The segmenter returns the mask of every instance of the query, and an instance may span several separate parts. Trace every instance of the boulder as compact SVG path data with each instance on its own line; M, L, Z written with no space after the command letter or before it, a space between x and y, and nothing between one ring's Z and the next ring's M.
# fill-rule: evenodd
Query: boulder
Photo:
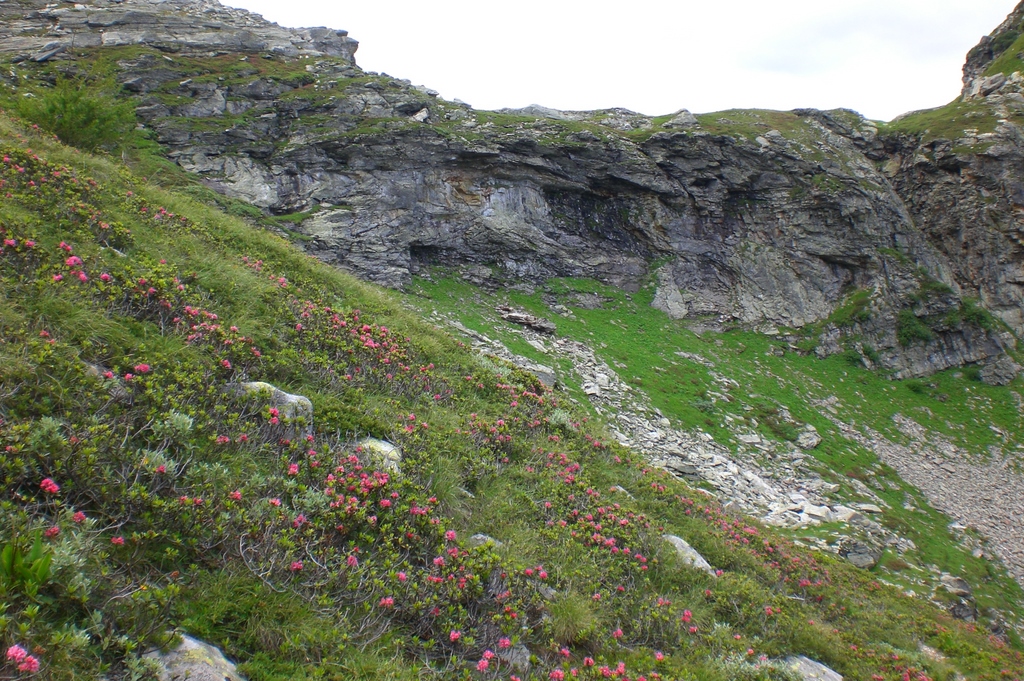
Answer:
M167 652L153 651L143 657L156 660L162 668L159 674L160 681L246 681L237 671L234 664L227 660L221 651L215 647L185 634L180 644Z
M798 436L796 440L796 445L802 449L813 449L821 443L822 439L813 425L808 424Z
M280 420L288 426L288 437L305 437L313 433L313 405L307 397L287 393L266 382L246 382L237 385L237 392L244 395L248 395L256 393L266 393L269 397L268 405L278 409Z
M119 378L111 379L108 389L108 393L114 401L123 402L131 401L131 394ZM102 380L107 380L104 375L108 372L108 368L87 362L83 362L85 366L85 371L88 376Z
M977 620L978 613L976 605L973 602L962 600L957 603L953 604L949 609L950 614L956 619L968 622L973 622Z
M697 118L687 109L680 109L672 119L662 124L662 127L670 129L679 128L686 128L695 127L699 125Z
M500 548L504 546L504 543L488 535L480 533L478 533L469 537L465 544L473 548L490 544L496 548Z
M678 556L685 565L704 571L710 575L715 576L715 571L705 558L701 555L683 539L674 535L663 535L662 539L672 545L675 549Z
M964 579L948 574L943 574L940 579L940 584L946 591L955 596L967 598L972 597L972 590L970 586Z
M508 306L501 306L496 309L503 320L524 326L538 332L548 334L554 334L557 329L556 325L550 321L522 311L518 311Z
M374 463L391 472L396 474L401 472L400 465L403 459L403 454L401 448L391 443L375 438L365 438L356 444L367 452Z
M812 660L804 656L791 656L785 660L785 666L804 681L843 681L843 677L838 673L822 664Z
M882 554L876 549L863 542L855 540L847 540L840 545L839 554L856 567L864 569L870 569L876 565Z
M498 649L496 656L502 663L511 667L512 669L525 674L531 669L531 654L528 648L524 644L514 644L511 648L505 649Z

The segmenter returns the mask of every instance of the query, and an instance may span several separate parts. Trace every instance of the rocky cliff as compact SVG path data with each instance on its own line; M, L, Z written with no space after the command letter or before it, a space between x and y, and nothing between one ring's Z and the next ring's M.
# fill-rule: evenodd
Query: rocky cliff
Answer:
M622 110L565 113L540 107L489 113L442 100L431 90L357 68L352 58L356 45L343 31L280 28L244 11L226 9L214 2L136 0L53 7L26 0L2 3L2 47L12 63L13 86L102 59L138 103L138 117L172 159L219 191L276 214L295 215L296 230L310 252L375 282L398 287L427 265L466 265L497 281L566 276L594 277L631 290L657 276L656 305L674 317L708 318L714 324L799 327L821 336L819 354L852 350L905 378L971 363L988 364L991 380L1004 381L1016 372L1005 352L1024 327L1018 209L1022 203L1019 74L992 75L1019 20L1020 8L974 51L965 68L965 102L953 103L956 135L931 130L919 114L882 127L849 111L741 111L649 117Z

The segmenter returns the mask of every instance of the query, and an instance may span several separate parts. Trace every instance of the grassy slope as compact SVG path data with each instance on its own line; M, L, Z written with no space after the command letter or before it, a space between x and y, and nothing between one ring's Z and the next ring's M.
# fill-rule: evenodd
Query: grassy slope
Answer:
M0 117L3 240L11 239L0 255L0 425L1 543L26 555L34 533L57 527L40 545L53 564L6 575L1 583L0 644L22 644L40 658L45 678L126 677L144 672L135 656L175 625L225 647L251 679L505 676L506 664L477 665L506 638L532 650L535 676L575 667L588 679L623 661L629 678L783 678L756 659L803 652L854 678L899 679L908 671L945 679L955 667L985 680L1022 667L1019 653L838 561L800 549L774 532L726 515L701 495L604 443L555 412L558 400L528 376L489 370L454 341L402 309L394 299L306 257L286 242L181 193L170 193L103 158L76 153ZM312 442L294 441L260 398L237 398L223 386L242 379L265 380L312 398L317 429ZM687 537L724 574L716 579L678 565L658 537L664 531ZM351 443L366 433L400 442L406 454L398 476ZM461 538L485 530L505 545L471 550ZM921 641L940 648L950 660L938 663L916 652ZM617 484L629 489L634 500L600 491ZM90 374L84 361L111 370L111 378ZM45 477L61 486L54 495L40 488ZM745 353L761 354L752 336ZM545 600L542 582L557 590Z
M752 332L692 333L686 321L674 321L651 307L652 287L631 295L589 280L551 280L546 287L574 313L574 319L553 315L538 294L513 293L489 296L459 279L443 278L434 281L418 280L412 303L450 313L472 329L500 337L512 351L543 363L552 361L513 333L503 333L491 310L499 303L512 302L557 322L558 334L586 342L625 379L651 396L653 403L679 427L699 427L725 446L735 448L735 429L757 429L764 438L779 440L790 434L772 425L771 411L784 405L797 421L814 425L825 440L812 452L824 477L841 485L838 499L859 499L848 478L867 481L889 505L883 522L919 545L907 558L918 565L934 565L978 583L980 604L1018 613L1023 594L1019 586L1004 574L993 573L988 561L976 559L946 527L950 519L930 509L917 491L900 481L895 472L880 464L872 453L845 439L816 403L831 396L838 397L838 416L845 421L870 426L896 442L906 443L892 419L901 413L971 452L986 452L991 445L1012 452L1023 446L1019 385L1003 388L988 386L972 379L969 372L950 370L919 381L894 382L843 355L820 360L811 353L795 352L788 341ZM919 591L932 580L923 574L902 570L885 572L886 579ZM695 353L715 363L713 372L738 381L740 388L723 387L702 364L677 356L676 352ZM597 293L607 301L601 309L591 310L574 305L573 292ZM903 509L908 494L919 511ZM815 531L826 536L835 526ZM575 396L587 404L578 389Z

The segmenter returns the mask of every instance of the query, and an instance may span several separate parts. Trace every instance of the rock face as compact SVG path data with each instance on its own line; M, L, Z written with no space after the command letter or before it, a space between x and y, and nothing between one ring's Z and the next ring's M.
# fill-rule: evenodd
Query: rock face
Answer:
M1018 332L1024 331L1024 254L1015 238L1023 133L1009 120L996 131L986 152L963 154L953 141L880 134L876 125L851 111L744 112L742 120L680 111L659 120L620 108L594 112L557 111L539 106L493 113L442 100L433 91L359 69L352 60L356 45L342 30L281 28L245 11L224 8L212 0L101 0L93 4L51 7L38 0L0 3L0 52L17 53L18 69L74 51L78 58L120 48L119 80L138 100L138 117L179 165L219 191L274 213L311 212L297 227L309 252L375 282L398 288L433 264L494 268L497 282L556 276L590 276L629 290L638 290L658 263L655 305L675 318L709 316L724 323L801 327L830 320L857 294L867 298L858 315L832 327L823 354L851 350L905 378L955 366L995 362L1013 341L964 306L964 295L976 297ZM983 48L969 60L973 96L1000 97L1003 107L1017 107L1012 76L979 81L991 60ZM214 78L190 57L227 55L251 65ZM1009 375L1003 362L997 381Z
M979 82L984 76L986 70L997 57L1011 47L1016 38L1020 35L1021 24L1024 19L1024 2L1021 2L991 34L982 38L978 45L969 52L963 70L963 95L967 96L973 94L977 95L981 89ZM990 94L984 91L984 95Z
M161 664L160 681L245 681L244 677L238 674L233 663L229 662L220 650L195 638L185 635L180 645L166 653L155 651L144 656L157 661Z
M279 27L246 10L228 8L213 0L95 0L88 4L60 5L39 0L9 0L0 5L0 40L2 51L24 53L36 61L44 61L71 49L133 45L153 46L163 51L209 54L216 51L266 53L291 57L328 55L351 60L359 43L347 36L347 32L323 28L289 29Z

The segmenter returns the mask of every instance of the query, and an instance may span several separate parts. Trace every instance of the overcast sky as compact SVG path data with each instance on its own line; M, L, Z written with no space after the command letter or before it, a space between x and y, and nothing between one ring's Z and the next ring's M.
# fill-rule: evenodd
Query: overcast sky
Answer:
M226 4L249 9L285 26L325 26L346 30L361 43L355 59L362 68L408 79L485 110L534 104L569 110L623 107L654 116L685 108L698 112L754 107L786 110L798 107L852 108L873 119L888 120L905 111L940 106L959 96L964 55L984 35L990 33L1015 6L1016 0L753 0L515 0L507 3L490 0L223 0Z

